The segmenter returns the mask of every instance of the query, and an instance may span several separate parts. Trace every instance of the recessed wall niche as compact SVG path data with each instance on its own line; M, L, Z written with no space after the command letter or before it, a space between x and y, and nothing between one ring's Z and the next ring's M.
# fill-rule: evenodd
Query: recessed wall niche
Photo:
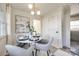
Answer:
M27 35L26 34L29 30L29 29L25 27L29 24L26 23L30 22L30 21L29 17L22 16L16 15L15 18L15 27L16 35L19 37Z

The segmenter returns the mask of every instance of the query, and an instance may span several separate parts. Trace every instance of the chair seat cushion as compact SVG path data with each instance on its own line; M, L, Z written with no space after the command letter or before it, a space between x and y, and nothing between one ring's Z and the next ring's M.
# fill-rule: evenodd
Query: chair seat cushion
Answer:
M36 43L43 44L47 44L49 42L47 40L43 39L41 40Z

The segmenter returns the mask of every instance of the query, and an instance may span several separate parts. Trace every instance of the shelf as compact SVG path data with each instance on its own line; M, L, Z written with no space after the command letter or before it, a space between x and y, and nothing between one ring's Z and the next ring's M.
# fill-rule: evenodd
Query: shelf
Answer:
M26 28L27 24L27 22L30 20L28 18L20 16L19 15L17 19L16 17L16 28L15 29L17 34L19 34L19 35L27 33L29 30Z

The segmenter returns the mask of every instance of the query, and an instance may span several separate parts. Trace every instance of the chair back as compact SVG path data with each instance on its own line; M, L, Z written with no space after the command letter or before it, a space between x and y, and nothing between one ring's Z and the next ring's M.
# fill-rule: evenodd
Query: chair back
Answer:
M10 56L31 56L32 54L33 49L34 51L34 46L29 47L31 48L26 49L15 46L11 45L6 45L5 47L8 52Z
M54 38L50 38L47 45L47 49L49 49L51 46L53 42Z

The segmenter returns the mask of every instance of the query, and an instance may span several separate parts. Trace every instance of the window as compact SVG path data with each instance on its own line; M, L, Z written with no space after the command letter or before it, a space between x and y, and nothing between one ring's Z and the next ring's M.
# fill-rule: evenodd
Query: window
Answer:
M41 21L36 19L33 20L33 25L34 29L37 33L41 33Z
M77 21L71 21L70 24L70 29L73 30L79 30L79 20L75 20Z
M0 36L2 36L6 34L6 24L5 17L6 19L5 14L5 13L1 11L0 12Z

